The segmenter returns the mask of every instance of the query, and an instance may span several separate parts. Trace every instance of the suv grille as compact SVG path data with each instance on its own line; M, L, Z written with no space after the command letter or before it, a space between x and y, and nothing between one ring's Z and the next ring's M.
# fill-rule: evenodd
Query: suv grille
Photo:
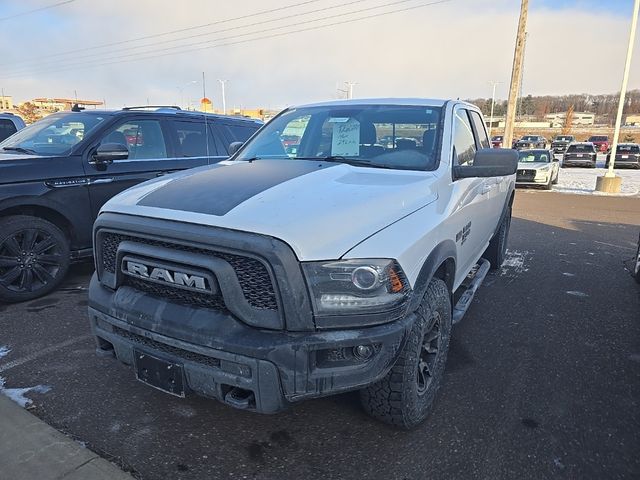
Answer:
M517 172L516 179L519 180L528 181L532 181L535 177L536 173L536 169L518 169Z
M117 249L121 242L128 241L207 255L213 255L229 263L235 272L245 298L250 305L257 309L278 311L275 290L268 271L265 265L257 259L249 257L175 243L107 232L102 232L100 236L101 244L101 262L104 270L115 274ZM177 302L192 305L197 305L220 310L226 310L223 299L219 296L188 291L142 281L131 278L126 279L128 285L151 294L168 298Z

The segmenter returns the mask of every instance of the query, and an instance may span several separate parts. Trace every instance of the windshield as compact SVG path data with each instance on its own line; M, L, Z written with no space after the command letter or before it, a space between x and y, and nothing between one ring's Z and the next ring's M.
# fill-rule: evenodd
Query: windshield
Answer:
M363 105L351 106L337 105L300 108L286 111L264 126L259 132L240 152L235 160L270 159L315 160L322 159L362 166L416 170L434 169L437 165L435 148L441 111L440 107L421 106Z
M580 153L593 153L594 149L592 145L587 145L581 144L583 145L570 145L567 150L567 153L575 152Z
M0 144L0 151L6 153L13 150L22 150L22 153L29 153L45 155L62 155L70 151L73 146L81 141L85 136L106 118L102 115L83 113L66 113L64 114L53 114L19 131Z
M554 140L559 141L565 141L569 142L573 141L574 137L572 136L559 136Z
M637 145L619 145L617 149L617 153L633 153L635 154L640 152L640 147Z
M519 154L519 162L528 163L535 163L539 162L546 163L552 162L547 152L539 151L521 151Z

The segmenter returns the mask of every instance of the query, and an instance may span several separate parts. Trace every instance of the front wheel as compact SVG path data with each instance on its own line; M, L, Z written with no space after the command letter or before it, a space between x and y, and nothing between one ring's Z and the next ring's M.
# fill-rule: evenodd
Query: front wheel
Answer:
M510 227L512 210L511 206L509 206L506 213L483 255L483 257L490 262L490 270L498 270L504 261L506 254L507 243Z
M66 236L57 226L43 219L29 216L11 216L0 220L0 301L9 302L19 302L33 299L46 294L54 289L62 282L70 264L70 247Z
M432 279L416 313L416 320L395 364L383 379L361 390L361 400L364 410L369 414L382 421L402 428L409 429L417 426L426 419L432 408L443 377L450 339L452 322L450 296L446 284L441 279Z

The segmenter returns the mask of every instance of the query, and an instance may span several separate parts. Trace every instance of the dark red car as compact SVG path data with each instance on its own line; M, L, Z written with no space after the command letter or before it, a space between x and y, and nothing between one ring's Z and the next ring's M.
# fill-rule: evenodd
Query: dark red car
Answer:
M505 138L501 135L496 135L498 136L492 136L491 141L492 147L495 148L502 148L503 144L503 138Z
M593 143L596 148L597 152L607 152L610 146L609 143L608 136L600 135L596 135L589 137L588 142Z

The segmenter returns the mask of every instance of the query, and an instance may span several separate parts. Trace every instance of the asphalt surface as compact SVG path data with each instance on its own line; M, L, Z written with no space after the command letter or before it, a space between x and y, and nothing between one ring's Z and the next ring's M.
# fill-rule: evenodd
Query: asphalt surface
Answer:
M630 276L631 261L640 229L640 198L609 198L517 190L508 259L499 273L489 275L462 323L454 328L445 380L432 416L418 429L408 432L395 430L365 416L354 393L302 403L279 415L267 416L238 411L204 398L177 399L136 382L133 371L113 359L96 357L86 318L86 290L92 266L76 266L65 288L46 297L20 305L0 305L0 344L12 349L0 362L0 375L9 387L51 386L47 393L26 393L34 402L33 412L54 427L69 434L141 479L249 478L264 479L288 478L323 479L351 478L418 479L426 478L533 479L640 478L640 288Z

